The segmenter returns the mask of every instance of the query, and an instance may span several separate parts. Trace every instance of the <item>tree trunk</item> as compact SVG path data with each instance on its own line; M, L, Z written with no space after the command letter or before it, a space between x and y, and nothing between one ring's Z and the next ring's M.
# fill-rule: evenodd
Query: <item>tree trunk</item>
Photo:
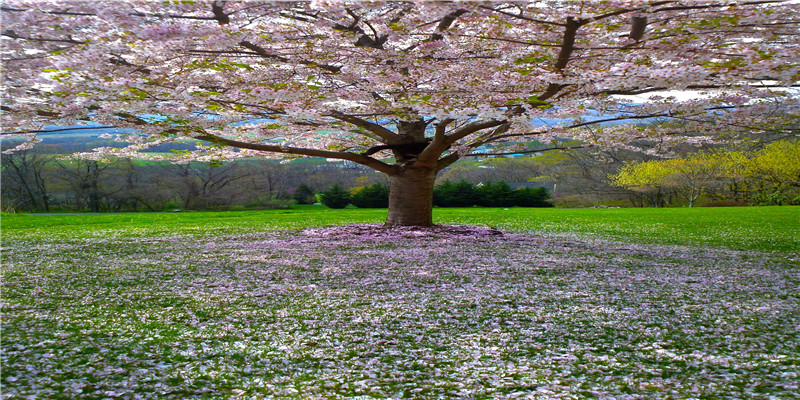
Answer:
M410 168L397 175L388 176L390 189L388 214L385 226L389 227L400 226L432 226L433 191L435 176L435 171L431 169Z

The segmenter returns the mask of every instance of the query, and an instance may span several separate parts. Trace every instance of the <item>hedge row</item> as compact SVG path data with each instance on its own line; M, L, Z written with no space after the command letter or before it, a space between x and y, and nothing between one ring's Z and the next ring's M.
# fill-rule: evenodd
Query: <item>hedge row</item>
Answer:
M550 207L554 206L549 201L551 197L546 188L524 188L512 189L505 181L493 182L477 185L464 181L453 183L447 181L434 188L433 197L433 205L441 207L468 207L472 206L495 207ZM344 208L348 203L360 208L388 208L389 188L385 185L377 183L372 185L360 188L351 193L337 184L319 194L319 198L322 203L331 208Z
M476 185L463 180L456 183L446 181L434 189L433 200L435 206L444 207L467 207L472 206L495 207L550 207L554 206L549 201L551 197L546 188L524 188L512 189L510 185L504 181L492 182Z

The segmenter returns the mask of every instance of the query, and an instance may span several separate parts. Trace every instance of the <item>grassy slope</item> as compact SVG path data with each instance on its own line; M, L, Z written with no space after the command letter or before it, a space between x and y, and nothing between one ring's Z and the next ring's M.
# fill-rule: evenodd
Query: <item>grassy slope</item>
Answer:
M684 245L704 245L726 247L739 250L800 251L800 207L752 207L746 208L592 209L533 209L517 208L507 209L477 208L435 209L435 219L437 223L493 226L507 231L550 232L574 233L626 241ZM210 212L131 214L77 215L3 215L1 223L3 239L64 237L71 238L106 236L150 236L182 234L195 235L222 235L276 229L296 229L305 227L357 223L380 223L385 217L385 210L371 210L355 209L335 210L312 206L288 210L233 212Z

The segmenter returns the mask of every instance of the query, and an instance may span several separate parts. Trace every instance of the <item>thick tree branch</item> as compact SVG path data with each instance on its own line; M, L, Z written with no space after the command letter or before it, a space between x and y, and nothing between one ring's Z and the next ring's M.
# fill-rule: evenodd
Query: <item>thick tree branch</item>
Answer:
M369 23L365 21L365 24L372 30L375 37L371 37L360 27L358 25L363 19L350 9L345 10L354 20L352 24L348 25L337 24L332 27L336 30L350 32L360 35L355 43L355 47L368 47L376 49L383 50L383 45L389 36L379 36L376 31Z
M446 118L435 124L434 141L438 141L443 142L447 139L445 134L447 126L456 121L454 120L456 119Z
M559 26L564 26L564 24L556 22L537 19L532 18L524 16L520 14L514 14L504 11L487 6L481 5L478 7L488 10L505 15L515 18L531 22Z
M582 23L573 17L568 17L565 26L562 47L557 57L557 61L554 67L556 70L561 71L565 68L570 60L570 57L573 51L576 38L577 30L581 27Z
M462 9L457 9L449 14L442 18L437 25L436 31L429 37L422 41L421 43L427 43L443 39L445 37L441 34L445 31L453 24L458 17L467 13L469 11ZM405 49L406 52L410 51L418 47L420 43L411 46Z
M646 3L641 7L617 10L596 16L589 19L589 21L593 22L598 21L615 16L641 11L648 7L652 7L674 3L679 2L675 0L667 0L665 1L658 1L654 2Z
M275 59L279 61L288 63L293 62L308 66L321 68L322 69L334 73L338 73L341 69L341 67L337 66L323 64L319 64L315 62L306 60L291 60L285 57L279 55L271 54L265 49L249 41L242 41L238 44L252 51L262 57L267 58Z
M264 58L274 59L285 63L294 62L308 66L317 67L330 72L337 73L341 70L341 67L316 63L316 62L305 60L291 60L285 57L278 55L269 53L266 49L256 44L246 40L241 40L239 45L252 51L256 54ZM212 5L213 18L221 25L227 25L230 21L229 15L223 11L224 2L214 2Z
M150 74L151 70L145 67L136 65L129 62L118 56L109 58L109 62L114 65L123 66L128 67L135 68L134 72L141 72L145 74Z
M470 123L456 129L446 136L446 140L445 142L448 146L465 137L471 134L479 131L485 129L496 127L508 123L504 120L487 120L485 121L479 121Z
M445 16L439 23L436 28L437 32L431 35L432 36L424 41L426 42L430 42L443 39L442 32L446 31L455 21L459 17L467 13L467 10L462 9L458 9Z
M582 22L570 16L567 19L564 32L562 46L557 57L557 60L554 68L558 71L563 73L563 70L567 65L570 60L571 55L575 48L575 42L578 29L582 26ZM566 84L550 83L546 89L545 92L538 96L539 101L545 101L551 98L567 86Z
M636 120L658 118L689 119L686 117L673 116L668 110L664 112L641 115L626 115L582 122L561 127L567 129L572 129L599 124L629 120ZM521 132L519 133L508 134L491 137L470 144L471 147L476 147L505 139L509 139L519 137L538 135L543 132ZM705 108L704 111L708 112L717 110L734 109L734 106L717 106L713 107Z
M508 135L502 135L509 130L511 126L507 123L508 124L501 125L494 129L493 131L477 140L469 145L471 147L475 147L498 140L498 138L506 137Z
M627 115L602 119L600 119L573 124L563 127L567 129L575 128L597 124L626 120L633 120L655 118L662 117L677 118L672 115L670 111L663 111L665 112L642 115ZM717 106L713 107L704 108L703 111L707 112L719 110L732 109L738 108L734 106Z
M335 110L329 112L328 116L332 117L341 121L346 122L369 131L382 139L385 143L394 144L399 143L400 136L394 132L380 125L355 116L344 114Z
M36 113L37 115L47 117L59 117L60 115L59 113L41 110L37 110ZM15 112L15 110L10 107L4 105L0 105L0 111L3 111L11 113Z
M556 147L543 149L539 149L525 150L509 152L487 153L471 153L466 155L467 157L496 156L515 155L540 153L544 152L557 150L564 151L578 149L591 148L596 146L593 145L582 145L578 146Z
M457 153L451 153L437 161L436 170L437 173L447 167L451 165L457 161L461 158Z
M266 114L277 115L285 115L284 111L270 107L265 106L256 104L233 101L216 98L210 98L209 100L216 103L225 104L230 104L239 105L243 106L256 108L265 110L265 112L259 113L255 113L256 115L260 115L262 116Z
M604 94L609 95L635 95L648 93L667 90L670 89L667 87L651 87L647 88L623 89L605 90L595 93L590 94L592 95ZM707 89L717 89L722 88L725 86L708 84L706 85L690 85L686 86L686 89L694 90ZM789 85L771 84L764 84L758 86L762 88L775 88L796 87L800 87L800 83ZM754 79L757 80L779 80L777 79L767 77L762 79ZM743 78L747 81L751 79Z
M75 44L85 44L88 42L71 39L54 39L44 38L24 37L17 34L12 30L5 30L1 35L14 39L18 39L31 41L46 42L66 43Z
M419 155L415 165L432 167L436 167L438 158L450 145L448 142L445 132L448 125L452 124L456 120L447 118L435 124L434 138L431 142Z
M33 134L45 133L64 132L69 131L88 130L107 129L111 129L118 128L115 126L79 126L75 127L52 129L39 130L21 131L16 131L0 132L0 135L15 135L28 134L35 133Z
M251 143L221 137L209 134L202 134L193 138L241 149L246 149L276 153L338 159L352 161L390 175L398 173L398 168L367 156L355 153L330 151L286 146Z
M647 26L647 18L642 16L634 16L631 20L631 30L629 35L628 35L630 39L636 42L640 41L643 37Z
M212 12L215 18L220 25L225 25L229 23L230 19L228 15L223 11L223 7L226 2L216 2L216 1L212 3Z
M537 96L540 101L544 102L551 98L560 92L564 88L569 86L565 84L561 84L551 83L541 95Z

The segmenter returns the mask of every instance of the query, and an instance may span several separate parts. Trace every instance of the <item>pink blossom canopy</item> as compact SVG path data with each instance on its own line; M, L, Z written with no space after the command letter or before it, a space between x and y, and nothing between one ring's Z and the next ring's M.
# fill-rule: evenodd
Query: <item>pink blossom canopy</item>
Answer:
M703 132L689 140L715 140L721 133L766 132L795 134L798 117L796 89L800 80L800 4L771 1L694 1L382 2L275 2L31 1L11 0L3 4L3 133L33 136L47 126L91 122L107 126L136 129L137 133L121 139L133 143L127 149L98 148L98 154L137 155L148 146L196 137L210 143L180 157L203 160L275 154L349 159L386 172L389 165L360 153L372 145L405 141L404 123L422 121L436 145L431 158L452 161L492 144L516 144L501 151L525 151L520 144L533 139L573 138L590 145L625 145L644 138L663 143L687 139L683 132ZM585 119L588 111L613 125ZM641 125L659 116L664 123Z

